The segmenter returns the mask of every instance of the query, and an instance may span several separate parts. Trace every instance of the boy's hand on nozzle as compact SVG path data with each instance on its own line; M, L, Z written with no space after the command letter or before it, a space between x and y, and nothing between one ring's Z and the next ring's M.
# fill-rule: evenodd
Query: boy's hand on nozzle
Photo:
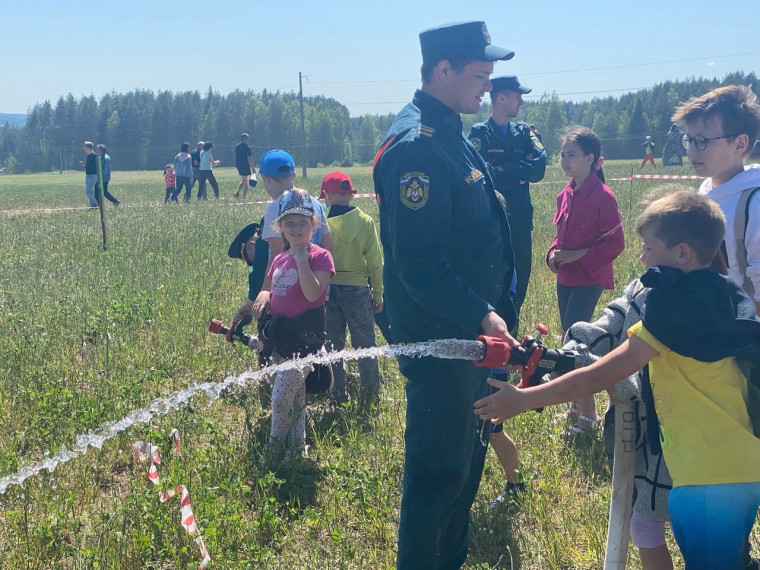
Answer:
M383 310L383 302L373 302L373 309L375 314L380 314Z
M498 389L498 391L486 397L479 400L474 403L474 412L481 420L489 420L493 423L500 423L524 411L519 407L520 393L519 389L508 382L500 381L489 377L487 381L490 385Z

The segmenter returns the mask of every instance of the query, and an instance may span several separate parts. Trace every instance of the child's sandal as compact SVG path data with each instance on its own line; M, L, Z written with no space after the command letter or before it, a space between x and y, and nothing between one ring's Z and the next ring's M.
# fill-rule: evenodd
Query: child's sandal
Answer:
M581 415L581 411L580 408L574 405L566 404L562 404L562 408L564 411L558 414L553 417L553 424L557 426L562 425L575 424L579 419Z
M579 415L577 421L567 427L562 433L563 437L569 438L571 439L578 436L582 436L588 432L595 431L599 425L599 420L585 415Z

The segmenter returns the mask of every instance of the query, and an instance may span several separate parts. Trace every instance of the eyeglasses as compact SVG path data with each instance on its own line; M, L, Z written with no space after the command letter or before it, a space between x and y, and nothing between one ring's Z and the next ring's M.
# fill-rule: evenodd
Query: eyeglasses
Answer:
M697 151L704 151L710 141L730 138L738 136L741 133L732 134L707 138L699 135L693 138L686 134L683 135L682 139L682 143L685 149L689 149L692 143Z

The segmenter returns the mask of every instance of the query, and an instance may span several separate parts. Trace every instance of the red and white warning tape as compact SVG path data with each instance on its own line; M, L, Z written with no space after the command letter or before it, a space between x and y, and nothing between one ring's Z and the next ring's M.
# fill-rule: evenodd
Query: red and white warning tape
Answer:
M637 174L630 177L636 179L685 179L690 180L703 179L703 177L694 175L647 175Z
M618 178L610 178L607 180L614 181L630 181L634 179L671 179L694 180L700 180L704 178L700 176L690 175L648 175L636 174L628 177Z
M201 560L198 570L205 569L211 559L198 529L190 501L189 491L185 485L179 485L173 489L159 493L159 498L162 503L176 495L180 494L181 524L190 536L195 536L195 541L200 550ZM150 459L150 464L148 476L149 480L156 486L160 483L157 466L161 464L161 458L157 447L152 443L145 441L138 441L132 444L135 462L140 463ZM173 453L180 453L180 438L178 430L174 428L170 433L174 440Z

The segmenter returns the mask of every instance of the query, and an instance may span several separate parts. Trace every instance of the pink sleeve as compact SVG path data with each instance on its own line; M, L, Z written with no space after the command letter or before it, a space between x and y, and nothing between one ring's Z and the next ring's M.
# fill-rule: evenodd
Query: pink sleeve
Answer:
M335 275L335 271L333 259L330 252L321 248L310 258L310 266L313 271L329 271L332 277Z
M545 260L548 260L548 256L550 252L558 247L559 231L560 229L558 225L562 206L565 193L567 189L563 189L556 197L556 205L557 203L555 214L553 220L553 224L556 226L555 231L555 236L549 248L545 257Z
M610 265L624 249L625 245L621 217L615 195L604 185L605 191L600 198L598 213L598 223L600 234L598 241L590 247L587 253L579 261L582 267L591 275L596 275L602 269Z

